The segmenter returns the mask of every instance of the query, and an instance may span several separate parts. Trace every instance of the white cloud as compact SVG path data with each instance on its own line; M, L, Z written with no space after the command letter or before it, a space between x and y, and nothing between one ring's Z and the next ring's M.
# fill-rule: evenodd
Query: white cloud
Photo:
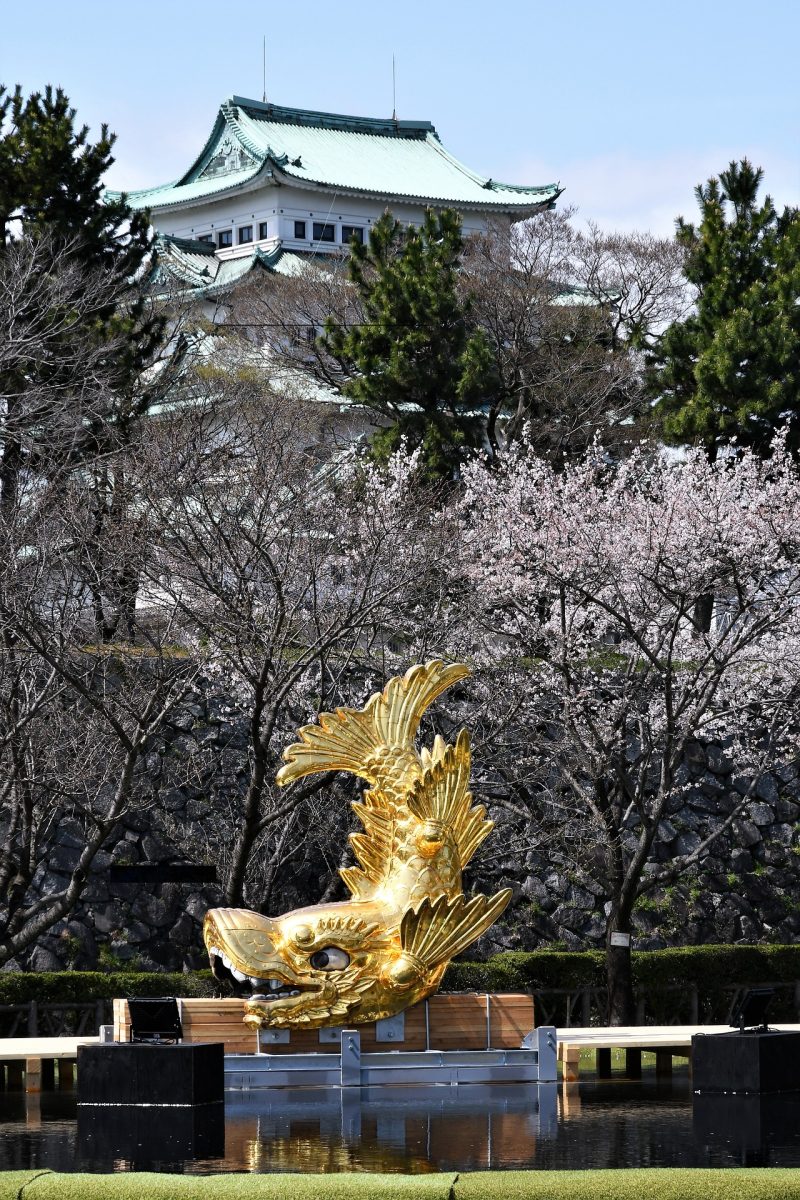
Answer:
M579 220L591 220L608 230L648 230L663 237L673 233L675 218L680 214L690 221L697 215L694 187L726 167L731 160L745 156L765 170L764 186L778 205L797 204L800 199L800 164L763 148L752 147L743 149L715 148L708 151L655 156L620 154L599 155L562 161L556 166L551 162L530 159L513 167L507 181L532 184L558 179L565 190L559 203L577 206Z

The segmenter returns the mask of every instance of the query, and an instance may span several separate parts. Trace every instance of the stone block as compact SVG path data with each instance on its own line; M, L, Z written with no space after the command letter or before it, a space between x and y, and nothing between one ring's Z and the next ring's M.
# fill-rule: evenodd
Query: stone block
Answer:
M149 834L145 834L141 840L141 848L145 861L153 863L158 863L163 862L175 857L175 853L174 848L168 847Z
M675 840L674 845L674 853L679 856L691 854L701 845L701 838L698 833L690 830L680 834Z
M778 787L775 779L769 774L763 774L759 779L756 785L755 792L756 796L768 804L775 804L779 797Z
M735 836L740 843L746 846L753 846L762 841L762 836L758 827L751 821L743 819L734 822L732 828Z
M95 907L92 913L92 917L95 928L100 932L106 934L116 930L123 930L127 919L119 906L113 903Z
M717 775L730 775L734 770L734 766L730 759L726 756L721 747L714 745L708 747L706 754L709 770Z
M132 911L134 915L149 926L159 928L171 922L171 915L165 902L158 896L147 894L137 898L132 907Z

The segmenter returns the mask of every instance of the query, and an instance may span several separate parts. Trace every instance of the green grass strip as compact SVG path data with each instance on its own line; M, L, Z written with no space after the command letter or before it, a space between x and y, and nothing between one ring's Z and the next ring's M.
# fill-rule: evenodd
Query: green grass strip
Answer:
M450 1200L455 1179L453 1174L420 1175L351 1173L321 1174L234 1174L206 1176L175 1175L144 1172L112 1174L56 1173L43 1175L25 1187L20 1200L240 1200L386 1200Z
M50 1173L43 1169L32 1169L19 1171L0 1171L0 1200L19 1200L20 1196L24 1196L28 1193L22 1190L34 1179L38 1176Z
M424 1175L352 1173L320 1174L234 1174L199 1176L152 1173L76 1174L41 1171L0 1172L0 1200L450 1200L642 1200L643 1196L653 1200L800 1200L800 1168L742 1169L647 1168L639 1169L564 1171L534 1170L475 1172L458 1175L439 1173Z
M800 1168L755 1169L751 1168L698 1169L690 1168L630 1168L613 1170L521 1170L502 1172L470 1173L460 1175L455 1188L455 1200L642 1200L645 1196L653 1200L800 1200Z

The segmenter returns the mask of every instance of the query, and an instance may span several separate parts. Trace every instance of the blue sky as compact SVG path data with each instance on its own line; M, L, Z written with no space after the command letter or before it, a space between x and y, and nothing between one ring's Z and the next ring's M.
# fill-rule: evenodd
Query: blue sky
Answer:
M470 166L499 180L535 184L559 180L566 189L563 199L606 227L670 233L675 214L694 215L693 185L745 154L765 168L767 187L781 203L800 203L800 96L798 64L800 0L606 0L499 0L456 4L407 0L402 5L319 2L216 4L203 0L142 0L135 5L99 0L32 0L28 4L5 2L0 33L0 80L32 90L52 81L64 86L83 120L95 129L106 120L118 136L111 186L140 187L167 181L184 171L204 142L220 101L233 93L260 98L262 89L262 33L267 34L267 91L275 103L377 116L392 112L391 59L396 53L398 116L432 119L447 147Z

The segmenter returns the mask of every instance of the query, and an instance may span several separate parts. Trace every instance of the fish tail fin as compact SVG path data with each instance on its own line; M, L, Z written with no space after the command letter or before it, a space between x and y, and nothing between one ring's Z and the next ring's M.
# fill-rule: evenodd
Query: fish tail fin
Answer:
M411 909L404 914L401 925L401 945L403 951L430 969L454 957L484 933L507 906L512 894L511 889L504 889L491 898L480 894L468 899L462 895L451 899L444 895L432 902L426 898L416 910Z
M405 675L391 679L381 693L375 693L361 710L338 708L332 713L321 713L317 724L303 727L299 732L300 741L288 747L284 753L285 765L279 769L276 779L281 787L307 775L330 770L350 771L373 785L378 781L372 758L380 747L412 748L421 717L430 704L450 685L470 673L464 664L447 664L440 660L433 660L425 664L414 665Z
M477 848L491 831L494 823L486 819L486 810L482 805L472 806L472 794L468 790L470 767L470 745L467 730L461 730L453 746L434 746L434 753L427 758L430 763L409 794L407 807L419 821L433 823L433 828L447 828L456 842L461 868L467 864Z

